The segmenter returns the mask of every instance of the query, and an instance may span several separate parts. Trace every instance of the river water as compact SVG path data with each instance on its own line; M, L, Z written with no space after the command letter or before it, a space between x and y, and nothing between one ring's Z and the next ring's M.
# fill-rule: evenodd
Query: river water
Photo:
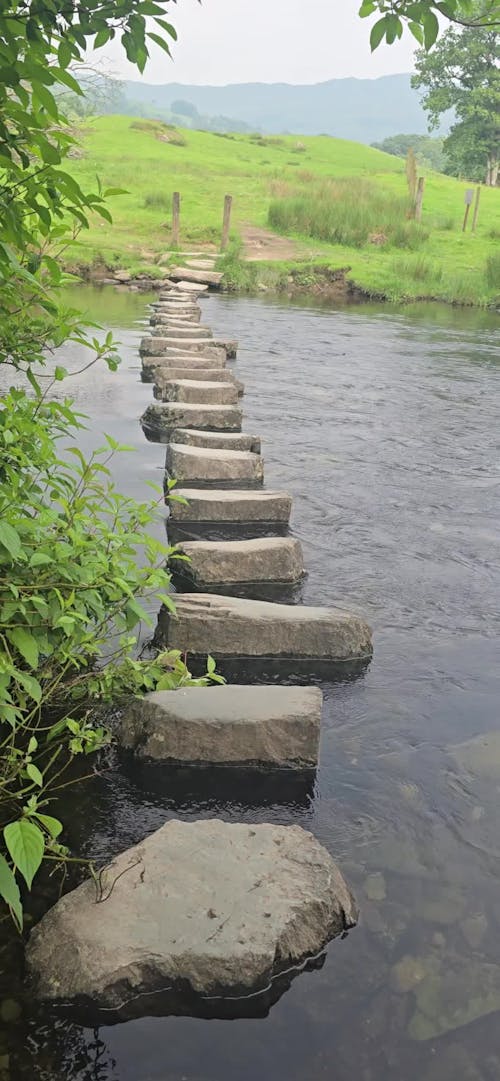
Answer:
M93 1030L53 1013L28 1013L14 1026L10 1076L55 1081L391 1081L498 1081L500 1072L500 747L498 642L500 582L498 547L500 512L498 467L500 396L499 322L495 315L427 305L399 309L370 305L333 309L256 299L211 298L204 301L203 323L241 343L234 370L246 385L244 430L262 435L267 486L289 489L294 497L292 532L302 541L308 574L301 593L304 603L343 606L366 614L374 627L374 660L358 679L322 685L325 697L320 766L314 785L265 775L244 786L210 771L141 769L133 773L117 757L110 771L76 796L74 838L87 853L103 859L135 842L173 816L219 815L229 820L295 822L312 831L337 859L359 902L361 923L343 940L333 941L315 967L298 975L266 1015L225 1020L190 1017L148 1017ZM107 432L136 449L118 457L114 472L124 491L147 499L147 480L161 483L165 448L145 441L137 419L152 397L152 386L140 384L137 348L146 300L137 294L81 289L75 295L104 323L118 328L124 362L116 375L94 370L68 388L91 418L81 446L87 451ZM488 744L461 745L488 732Z

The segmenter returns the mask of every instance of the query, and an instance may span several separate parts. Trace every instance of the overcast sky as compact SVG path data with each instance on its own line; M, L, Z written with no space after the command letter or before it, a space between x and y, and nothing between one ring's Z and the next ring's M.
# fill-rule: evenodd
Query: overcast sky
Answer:
M381 75L408 71L413 68L413 38L406 33L402 41L390 47L381 45L372 57L369 46L370 20L357 17L360 0L204 0L201 5L195 0L178 0L177 4L172 3L168 16L177 29L179 41L173 47L173 62L151 42L151 59L142 78L151 83L174 82L220 84L252 81L309 83L350 76L374 78ZM120 50L114 45L108 53L114 74L123 78L138 78L137 70L121 59Z

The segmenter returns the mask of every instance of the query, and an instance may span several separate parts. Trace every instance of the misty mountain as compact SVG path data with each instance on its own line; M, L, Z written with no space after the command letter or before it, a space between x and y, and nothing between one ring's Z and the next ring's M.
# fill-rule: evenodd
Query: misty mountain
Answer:
M239 130L278 134L327 134L370 144L401 132L427 133L427 121L416 92L410 86L410 74L401 74L372 79L335 79L312 85L250 83L221 86L198 86L176 83L153 85L140 81L122 82L121 112L164 119L170 119L172 104L180 101L190 104L204 117L220 118L226 122L220 128L226 131L229 117Z

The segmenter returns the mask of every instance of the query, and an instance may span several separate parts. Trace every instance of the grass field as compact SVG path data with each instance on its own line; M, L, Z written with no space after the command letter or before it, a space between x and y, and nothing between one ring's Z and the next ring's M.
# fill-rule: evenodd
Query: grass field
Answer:
M407 218L408 200L404 161L363 145L327 137L267 137L217 134L196 131L168 132L154 122L109 115L89 122L80 130L82 153L68 163L74 176L87 188L95 187L96 174L104 186L127 188L127 194L110 198L113 225L97 218L70 254L74 263L149 270L169 251L171 194L175 189L181 193L181 249L194 250L218 243L224 193L233 195L232 229L236 236L249 225L282 231L295 239L295 257L275 269L283 275L294 265L313 275L315 266L350 267L349 278L369 294L396 300L424 297L459 303L493 304L500 299L500 189L482 189L477 231L462 233L466 183L434 173L427 174L421 230ZM265 276L266 268L260 264L258 273Z

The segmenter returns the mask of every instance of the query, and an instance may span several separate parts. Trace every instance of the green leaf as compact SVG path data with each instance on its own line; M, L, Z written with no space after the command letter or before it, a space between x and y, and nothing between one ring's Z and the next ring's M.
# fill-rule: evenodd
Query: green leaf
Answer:
M39 812L35 812L34 816L38 819L47 830L53 838L57 838L61 834L63 827L61 822L57 819L51 816Z
M29 561L31 567L33 567L50 564L54 562L53 558L46 554L42 552L34 552ZM35 598L32 598L34 602Z
M21 553L22 549L21 540L19 535L12 525L6 522L0 521L0 543L9 553L13 559L17 559Z
M13 674L15 679L19 683L35 702L40 703L42 695L41 687L39 683L35 678L20 670L16 669Z
M373 25L370 36L370 46L372 53L378 47L385 35L386 31L386 16L379 20Z
M31 781L41 788L42 788L44 783L42 774L38 768L34 763L28 763L26 767L26 772Z
M11 910L21 931L23 922L23 913L20 896L19 888L14 875L4 856L0 853L0 894Z
M31 889L32 881L42 862L45 844L43 834L37 825L23 818L15 822L10 823L5 827L3 832L6 845L15 866L23 876L29 889Z
M163 49L171 57L170 49L168 44L165 40L155 33L150 31L147 36Z
M424 33L424 46L427 51L431 49L437 38L439 31L439 23L437 17L433 11L428 11L422 21Z
M38 742L35 736L32 736L29 741L27 752L28 754L32 754L38 747Z
M33 635L23 627L19 626L7 631L7 638L14 646L32 668L36 668L38 664L39 654L37 643Z
M68 372L66 368L61 366L55 366L54 376L55 380L60 381L64 380L68 376Z

